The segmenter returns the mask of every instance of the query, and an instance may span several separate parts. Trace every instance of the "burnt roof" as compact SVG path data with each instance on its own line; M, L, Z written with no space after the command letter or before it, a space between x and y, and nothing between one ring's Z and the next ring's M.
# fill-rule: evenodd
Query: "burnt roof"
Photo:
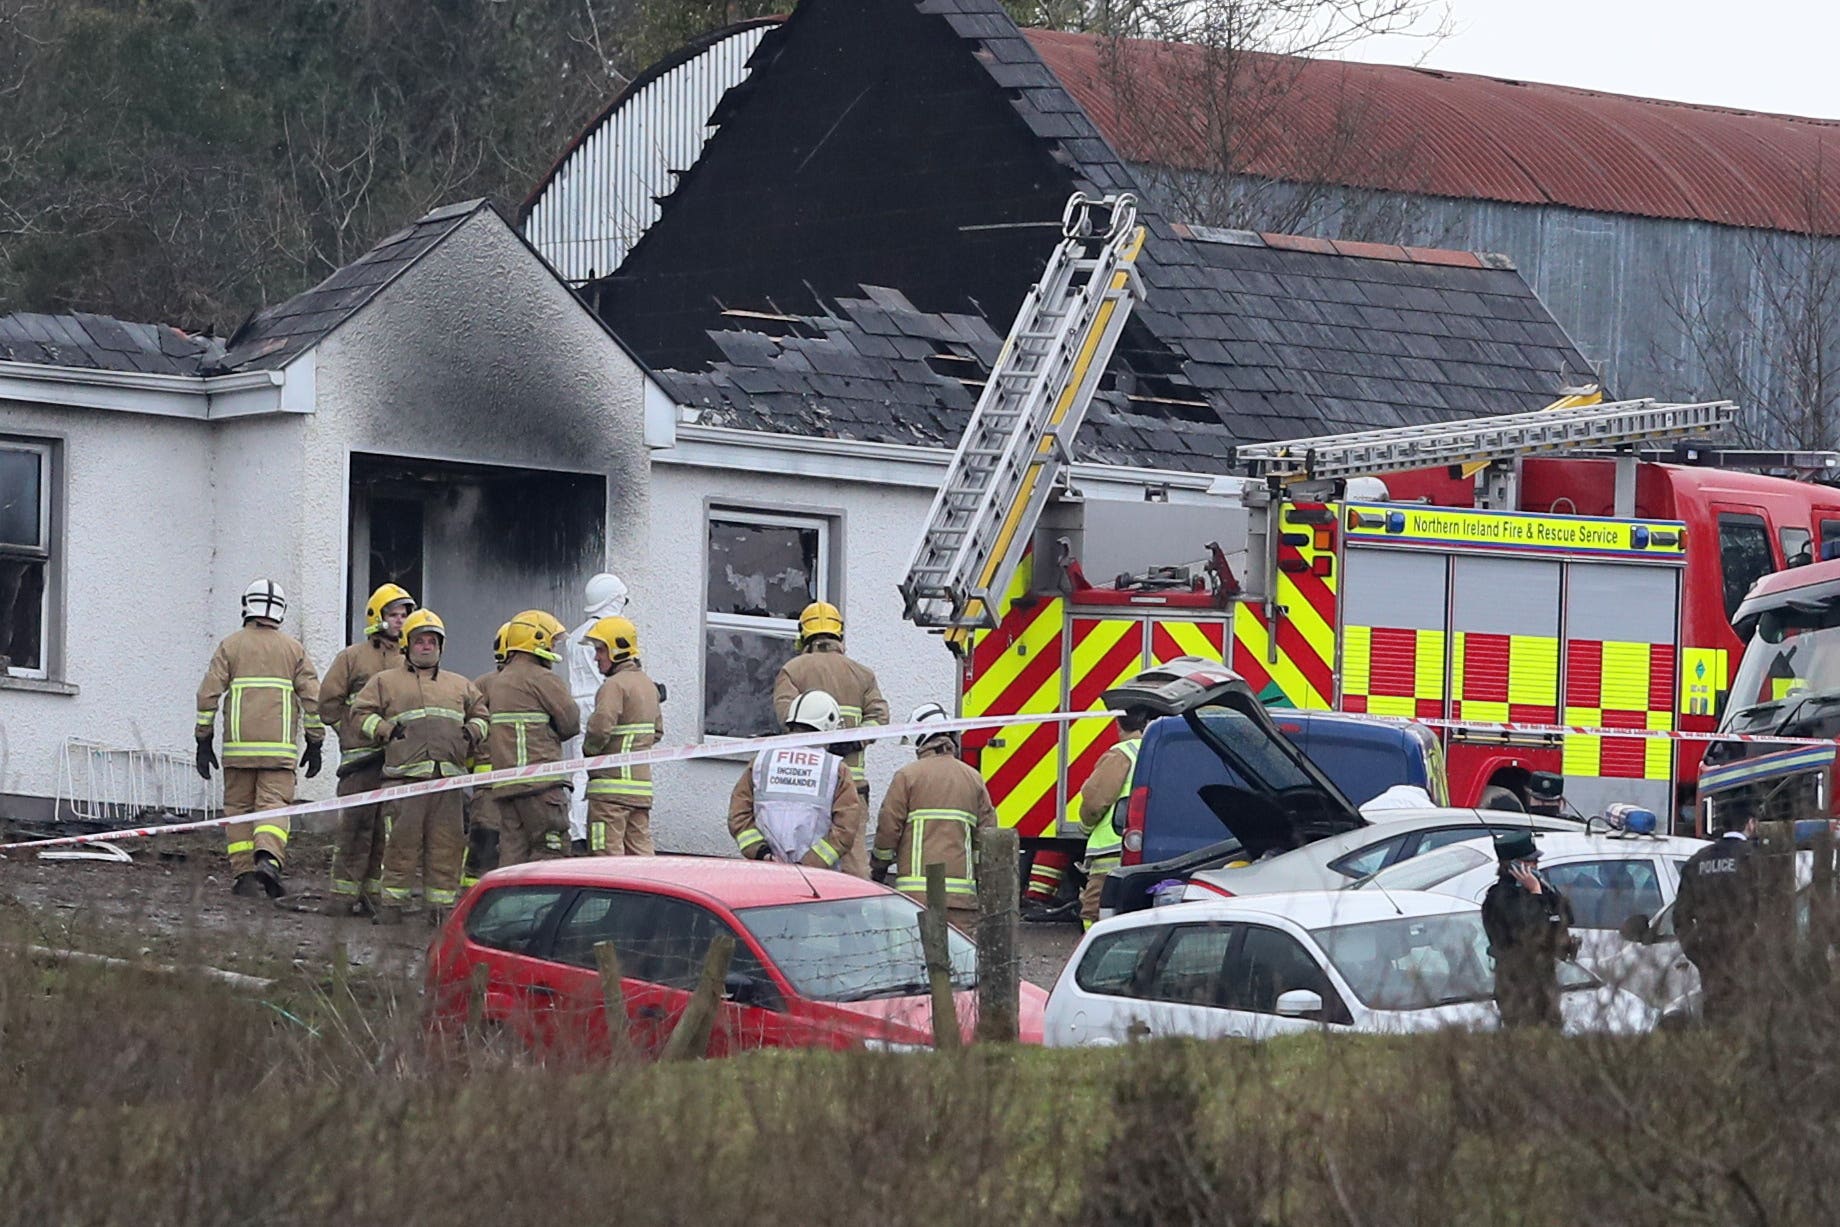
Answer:
M0 360L57 367L197 377L203 374L225 352L222 342L213 337L191 335L167 325L131 322L100 315L79 312L66 314L17 313L0 317Z
M1069 191L1108 193L1137 187L1129 169L994 0L808 0L758 47L747 78L722 100L710 142L620 270L591 289L605 318L704 421L789 433L953 446L1012 317L1058 239L1053 224ZM1232 444L1538 408L1589 366L1512 266L1500 257L1212 231L1173 224L1144 207L1149 239L1138 262L1149 296L1126 329L1077 444L1084 459L1179 469L1216 468Z
M227 352L216 368L219 373L240 370L281 368L301 355L368 304L382 289L406 272L475 214L492 206L482 198L438 208L379 242L358 259L338 269L313 288L253 314L230 338Z

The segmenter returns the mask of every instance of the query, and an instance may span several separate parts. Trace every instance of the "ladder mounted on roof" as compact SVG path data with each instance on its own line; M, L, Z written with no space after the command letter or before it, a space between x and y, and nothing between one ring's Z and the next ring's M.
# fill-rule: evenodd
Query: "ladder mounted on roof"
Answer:
M1134 264L1146 238L1137 221L1136 198L1128 193L1096 199L1076 192L1063 212L1062 240L1022 304L933 503L900 588L909 620L920 626L960 632L997 625L1001 601L1058 477L1070 462L1072 442L1126 320L1144 292Z
M1727 400L1672 405L1645 399L1582 405L1565 401L1540 411L1399 428L1358 432L1236 447L1233 458L1253 476L1279 487L1449 465L1484 465L1544 452L1575 449L1621 449L1714 433L1733 423L1738 406Z

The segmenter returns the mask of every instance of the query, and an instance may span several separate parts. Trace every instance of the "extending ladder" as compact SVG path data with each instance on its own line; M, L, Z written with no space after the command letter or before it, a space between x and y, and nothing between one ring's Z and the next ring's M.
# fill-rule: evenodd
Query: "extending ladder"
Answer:
M1001 601L1026 548L1035 523L1066 463L1087 407L1132 309L1145 293L1134 264L1145 240L1130 193L1095 199L1076 192L1063 212L1062 240L1021 307L936 496L900 587L908 619L918 626L963 631L997 625Z

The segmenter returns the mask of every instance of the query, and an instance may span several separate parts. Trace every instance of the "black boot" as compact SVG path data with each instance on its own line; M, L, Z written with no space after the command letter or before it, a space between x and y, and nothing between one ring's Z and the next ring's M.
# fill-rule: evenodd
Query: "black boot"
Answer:
M263 892L271 899L277 899L286 894L281 879L281 863L271 854L259 851L255 855L255 875Z
M246 872L237 875L232 888L233 895L248 898L265 898L266 892L261 881L255 872Z

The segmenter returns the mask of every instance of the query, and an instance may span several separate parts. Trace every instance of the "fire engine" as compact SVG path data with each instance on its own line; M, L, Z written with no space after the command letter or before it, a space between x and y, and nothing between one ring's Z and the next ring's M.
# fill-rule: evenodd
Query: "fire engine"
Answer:
M1453 804L1478 805L1506 792L1524 798L1533 771L1563 773L1568 801L1585 812L1619 801L1673 813L1692 796L1700 759L1696 745L1663 739L1511 734L1465 726L1514 723L1656 730L1712 730L1741 645L1729 617L1756 576L1808 560L1820 543L1840 541L1840 494L1823 486L1713 467L1742 464L1826 472L1840 459L1826 454L1756 454L1682 445L1729 428L1738 410L1729 401L1676 405L1644 400L1605 403L1596 389L1579 389L1540 412L1240 447L1231 461L1237 508L1210 528L1191 508L1168 507L1162 528L1144 518L1147 508L1080 499L1069 478L1070 445L1127 315L1144 292L1132 266L1143 240L1130 197L1070 201L1060 246L1022 307L923 527L902 592L910 621L940 631L961 660L960 709L965 716L1098 709L1101 693L1146 667L1186 655L1224 660L1272 704L1443 722ZM1106 721L1081 721L967 736L965 752L987 781L1000 818L1034 848L1083 841L1070 802L1116 733ZM1081 542L1118 536L1121 516L1139 554L1129 577L1096 585L1087 581Z

